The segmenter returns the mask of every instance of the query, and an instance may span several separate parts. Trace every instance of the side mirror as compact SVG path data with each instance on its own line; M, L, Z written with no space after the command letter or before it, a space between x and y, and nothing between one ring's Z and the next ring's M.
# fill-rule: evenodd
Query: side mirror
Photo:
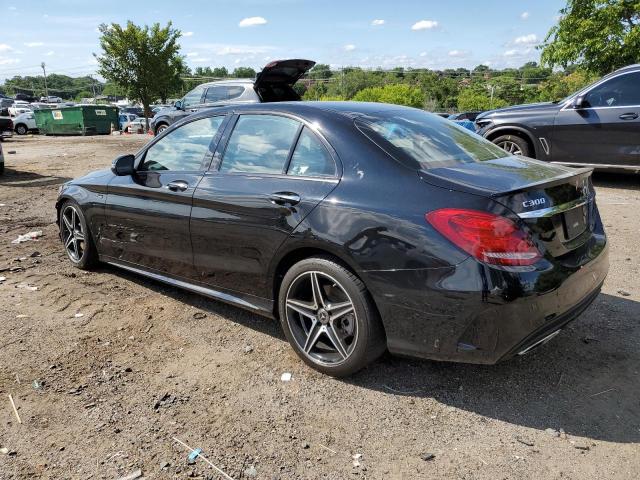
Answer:
M174 107L179 110L182 110L183 108L183 104L182 100L179 100L174 103Z
M131 154L126 154L118 157L113 161L112 165L111 170L115 175L120 176L124 176L131 175L135 172L134 166L135 160L135 156Z
M584 95L578 95L578 96L574 98L572 106L576 110L585 108L586 107Z

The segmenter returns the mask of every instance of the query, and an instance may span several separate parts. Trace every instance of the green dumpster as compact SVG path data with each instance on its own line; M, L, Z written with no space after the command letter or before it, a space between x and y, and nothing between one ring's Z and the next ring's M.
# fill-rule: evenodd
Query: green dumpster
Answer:
M81 135L110 134L112 126L116 130L118 127L118 116L117 107L97 105L81 105L77 106L36 110L34 112L37 128L41 134L50 135Z

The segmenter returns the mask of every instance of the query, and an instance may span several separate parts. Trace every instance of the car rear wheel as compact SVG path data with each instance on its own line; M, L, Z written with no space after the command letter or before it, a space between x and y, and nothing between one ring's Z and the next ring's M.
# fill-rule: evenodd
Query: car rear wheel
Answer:
M493 139L493 143L499 146L512 155L525 156L531 156L530 147L526 140L519 136L515 135L503 135Z
M339 377L353 374L380 356L386 349L384 331L376 309L365 286L359 278L332 259L323 257L312 257L296 264L286 273L280 290L279 301L280 320L286 337L296 352L308 365L326 374Z
M95 265L98 259L97 252L92 237L81 209L75 202L68 201L63 204L61 209L59 222L61 239L68 257L74 266L81 269L89 269Z
M168 127L168 125L164 124L160 124L156 129L156 135L158 135L165 131Z
M15 128L15 132L19 135L25 135L28 133L28 129L26 125L22 124L18 124Z

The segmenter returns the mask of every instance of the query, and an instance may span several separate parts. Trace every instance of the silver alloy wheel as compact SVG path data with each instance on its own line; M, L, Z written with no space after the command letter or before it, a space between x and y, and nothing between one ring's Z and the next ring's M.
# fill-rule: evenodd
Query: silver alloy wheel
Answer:
M66 252L71 260L76 263L81 260L85 250L85 234L79 213L74 205L67 205L63 211L61 217L61 233Z
M515 143L511 141L505 140L506 141L499 142L497 145L513 155L522 155L522 151L520 147Z
M346 361L353 352L358 340L357 318L353 302L343 286L328 274L318 271L310 271L301 274L291 283L286 296L286 318L288 326L297 345L307 358L320 365L336 366Z
M168 127L169 126L162 124L164 125L160 125L157 130L157 134L159 134L166 130Z
M16 127L16 133L19 135L25 135L29 132L28 131L27 127L21 124Z

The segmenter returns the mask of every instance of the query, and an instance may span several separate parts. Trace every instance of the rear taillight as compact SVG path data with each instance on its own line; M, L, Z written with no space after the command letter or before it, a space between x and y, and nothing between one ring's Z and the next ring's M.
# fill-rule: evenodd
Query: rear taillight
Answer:
M475 210L446 208L430 212L425 215L426 220L440 233L456 245L479 260L489 264L508 266L522 266L531 265L541 258L541 255L529 236L510 219L489 213Z

